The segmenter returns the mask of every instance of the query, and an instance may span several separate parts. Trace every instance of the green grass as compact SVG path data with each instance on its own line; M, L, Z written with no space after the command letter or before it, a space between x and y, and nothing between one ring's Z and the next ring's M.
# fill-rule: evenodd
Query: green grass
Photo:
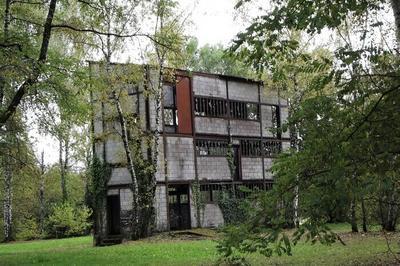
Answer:
M92 248L92 237L79 237L66 239L33 241L5 244L0 244L0 265L121 265L212 265L217 259L215 248L215 242L211 240L176 240L159 237L108 247ZM396 262L391 255L387 253L386 239L379 233L361 234L342 233L350 231L348 225L332 225L333 230L340 232L347 246L337 243L331 246L324 246L319 244L313 245L302 243L295 247L292 256L275 257L267 259L260 255L252 255L247 258L254 265L352 265L368 264L372 265L392 263ZM392 242L399 241L399 234L395 234L391 236ZM395 251L399 251L398 247L394 242L392 246Z

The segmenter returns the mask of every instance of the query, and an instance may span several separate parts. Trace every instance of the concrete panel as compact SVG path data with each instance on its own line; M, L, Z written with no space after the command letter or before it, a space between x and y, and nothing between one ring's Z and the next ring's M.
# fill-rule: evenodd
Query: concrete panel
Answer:
M168 213L167 211L168 205L166 201L166 189L165 185L157 185L156 189L155 200L156 220L156 230L159 231L164 231L168 230Z
M253 102L258 102L258 84L256 83L252 83L233 81L228 81L228 87L229 99L232 100L248 101Z
M261 103L265 103L269 104L278 105L280 101L278 99L278 94L276 90L272 90L267 88L265 88L261 90ZM281 99L281 104L283 104L287 102L282 100L284 99Z
M194 162L193 138L173 137L166 137L167 145L167 169L168 179L173 181L184 180L191 180L195 178Z
M192 79L193 89L194 95L199 96L206 96L219 97L226 98L226 84L225 80L220 79L217 77L207 77L198 75L194 75Z
M103 132L103 124L101 120L94 120L94 124L93 122L94 127L94 131L95 137L101 137L101 136Z
M250 158L242 157L241 161L242 169L242 178L243 180L256 179L263 179L262 158Z
M273 159L271 158L264 158L265 175L265 179L267 179L272 180L273 178L272 172L271 169L273 163Z
M221 226L224 224L224 221L222 213L217 203L206 203L203 209L200 209L200 226L203 227L211 227L213 228ZM190 193L191 195L190 199L191 226L192 228L196 228L198 224L197 223L197 211L196 207L193 202L193 194L192 189L190 189Z
M273 137L273 134L271 133L272 125L272 113L271 106L268 106L262 105L261 108L262 127L262 136L265 137Z
M290 148L290 141L283 141L282 144L282 150L285 151L289 150Z
M115 135L109 135L106 141L106 161L109 163L113 163L113 164L126 162L126 158L125 151L122 140L121 139L118 135L114 134Z
M127 188L125 189L120 189L120 195L121 211L128 211L132 210L133 193L132 193L131 189Z
M211 157L208 156L204 157L197 157L197 166L198 176L199 180L221 180L219 179L227 180L231 180L230 172L228 162L226 158L224 157Z
M99 141L95 143L95 153L97 157L101 160L103 160L103 150L104 142L101 142Z
M213 134L220 134L227 135L228 133L228 121L224 119L217 118L201 117L195 117L195 123L196 133Z
M119 168L113 168L111 172L111 177L108 183L108 185L115 185L130 184L131 182L131 178L127 168L123 167Z
M256 121L240 120L232 120L230 121L231 129L231 133L232 135L245 136L260 136L260 122Z

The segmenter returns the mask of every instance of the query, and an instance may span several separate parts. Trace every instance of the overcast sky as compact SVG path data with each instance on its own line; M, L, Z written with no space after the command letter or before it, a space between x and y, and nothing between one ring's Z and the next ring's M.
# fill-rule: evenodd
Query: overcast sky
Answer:
M189 19L193 22L188 25L186 33L197 38L200 46L207 44L215 44L220 43L226 46L244 26L242 19L238 18L235 15L234 7L236 0L199 0L195 1L191 0L179 0L181 8L190 14ZM36 154L40 154L42 150L45 152L45 164L52 164L58 162L58 144L56 140L49 136L40 135L36 132L31 132L32 142L33 140Z

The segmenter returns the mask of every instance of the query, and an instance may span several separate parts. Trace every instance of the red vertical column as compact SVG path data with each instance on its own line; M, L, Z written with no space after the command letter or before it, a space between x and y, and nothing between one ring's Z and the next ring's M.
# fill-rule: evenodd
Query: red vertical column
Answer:
M185 76L177 76L176 87L176 102L178 113L177 111L178 121L178 128L177 133L183 134L187 134L192 135L192 127L191 104L191 99L190 82L190 78Z

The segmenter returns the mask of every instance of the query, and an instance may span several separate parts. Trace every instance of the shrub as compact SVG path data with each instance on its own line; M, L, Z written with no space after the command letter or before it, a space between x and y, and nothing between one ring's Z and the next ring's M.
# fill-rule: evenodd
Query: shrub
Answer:
M87 231L91 224L88 220L92 212L87 206L74 207L69 203L62 203L54 205L52 212L48 219L48 223L50 235L58 237L75 236L82 235Z
M39 226L35 218L30 217L30 218L19 221L16 227L17 229L16 238L19 240L29 240L41 238L40 229L39 231Z

